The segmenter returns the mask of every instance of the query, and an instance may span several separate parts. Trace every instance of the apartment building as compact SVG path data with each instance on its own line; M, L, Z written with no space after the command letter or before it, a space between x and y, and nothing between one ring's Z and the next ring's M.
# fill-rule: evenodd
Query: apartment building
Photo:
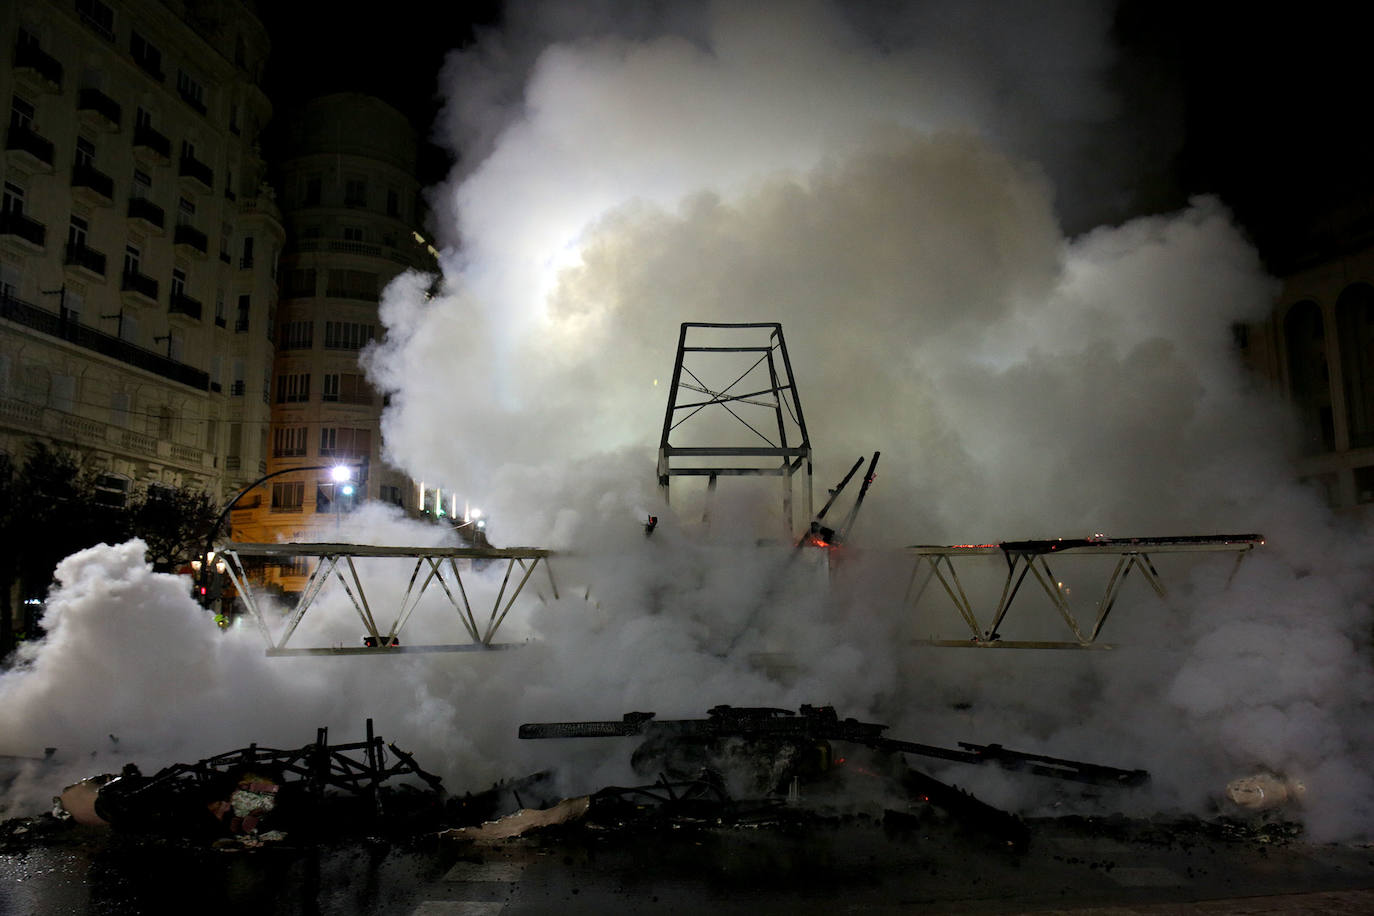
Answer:
M416 174L418 136L407 118L380 100L353 92L320 97L284 117L281 161L275 164L288 239L278 274L281 287L275 360L272 372L272 420L267 467L276 477L234 517L235 537L240 540L319 539L365 498L417 509L414 484L382 462L380 426L383 398L370 387L358 362L361 351L382 332L378 318L379 293L403 269L436 270L434 253L415 231L422 221L420 187ZM341 484L332 479L329 468L338 463L353 468L353 478Z
M0 214L0 450L18 457L35 437L72 450L112 491L159 484L202 488L223 498L267 472L278 261L286 234L257 144L272 109L259 84L269 48L267 33L244 0L119 0L18 0L0 6L0 98L10 107L2 154L3 210Z
M1279 302L1266 323L1241 329L1248 364L1283 388L1296 414L1301 430L1300 454L1296 458L1298 475L1319 487L1331 508L1363 513L1374 501L1374 244L1313 259L1285 273Z

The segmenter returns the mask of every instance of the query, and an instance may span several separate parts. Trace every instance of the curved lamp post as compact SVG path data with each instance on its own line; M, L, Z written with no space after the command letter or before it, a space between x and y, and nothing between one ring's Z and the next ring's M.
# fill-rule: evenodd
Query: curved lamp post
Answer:
M244 496L269 479L285 474L317 470L331 470L331 476L337 484L351 479L354 470L351 466L335 464L333 465L318 465L283 468L260 477L241 490L225 504L206 538L205 550L198 569L198 586L199 596L204 603L208 598L207 583L211 568L214 564L214 543L231 510Z

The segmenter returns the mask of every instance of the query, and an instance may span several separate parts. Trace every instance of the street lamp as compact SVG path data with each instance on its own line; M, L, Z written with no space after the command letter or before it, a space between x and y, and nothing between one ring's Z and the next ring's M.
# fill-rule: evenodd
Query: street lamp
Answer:
M334 502L336 521L336 530L341 527L341 504L340 495L351 496L353 491L352 486L346 483L353 475L350 467L340 465L332 468L331 476L335 483Z
M334 481L348 480L352 474L352 467L345 465L313 465L283 468L264 475L251 483L240 491L226 503L207 535L203 556L207 562L192 561L193 571L197 573L198 593L202 599L208 599L208 580L211 564L215 555L214 543L225 523L231 510L243 497L265 481L284 474L317 470L329 470ZM224 561L220 559L218 565L223 572L222 565Z

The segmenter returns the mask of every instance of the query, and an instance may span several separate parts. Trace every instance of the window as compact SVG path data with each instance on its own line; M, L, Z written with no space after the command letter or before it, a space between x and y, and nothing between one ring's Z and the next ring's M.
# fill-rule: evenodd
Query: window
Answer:
M130 41L130 52L136 63L147 73L160 81L165 77L161 69L161 51L137 31L132 31Z
M287 274L284 295L288 297L313 297L316 292L316 270L312 268L292 268Z
M277 376L277 403L292 403L305 402L309 401L310 373L300 373L298 374L283 374Z
M32 124L35 116L35 109L33 104L18 95L13 95L11 104L10 127L23 130L32 128Z
M372 392L362 374L324 374L322 400L352 404L373 404Z
M209 376L214 390L220 390L222 385L223 367L223 356L219 354L212 355Z
M327 274L327 296L335 298L347 298L374 302L378 301L378 276L374 273L356 270L330 269Z
M374 326L370 324L326 321L325 334L325 349L340 349L355 350L360 349L374 338Z
M366 206L367 189L365 180L360 178L350 178L345 180L345 206L354 207L362 207Z
M184 139L181 144L181 151L180 155L182 160L196 160L196 149L194 143Z
M140 106L136 110L135 128L152 129L152 116L150 112Z
M88 226L87 220L72 214L70 220L67 244L70 249L84 249L86 245Z
M252 236L245 236L243 240L243 247L240 267L245 268L249 268L253 267L254 257L253 251L254 247L254 240Z
M288 481L273 483L271 510L276 511L301 511L303 503L304 487L304 481Z
M65 375L54 375L51 380L51 386L49 392L49 405L57 410L65 412L72 412L75 401L76 381L75 376Z
M388 189L387 194L386 212L388 216L400 218L399 197L397 189Z
M238 296L236 326L236 332L242 333L249 331L249 322L251 310L251 296L246 294Z
M172 273L171 290L171 297L174 299L185 295L185 291L186 275L185 271L175 267Z
M386 485L382 485L379 489L379 499L383 502L395 505L400 507L404 507L402 488L398 486Z
M302 200L303 206L319 206L321 199L321 178L317 176L311 177L305 179Z
M232 104L230 108L229 129L232 134L239 135L241 132L239 125L239 108L237 104Z
M202 113L206 111L203 88L200 82L185 71L179 68L177 75L177 90L181 97L196 110Z
M26 189L7 180L4 184L3 197L3 214L23 215Z
M143 199L149 197L152 192L152 182L151 177L148 173L135 169L133 173L133 178L132 193L134 197Z
M137 319L132 315L121 312L118 317L118 336L122 339L131 343L139 344L139 328Z
M108 39L112 40L114 36L114 14L112 8L99 0L75 0L75 10L85 23Z
M371 431L367 429L345 428L325 428L321 429L319 456L323 458L331 457L340 458L354 457L359 458L370 456Z
M222 223L220 241L220 259L226 263L231 262L231 257L230 252L233 228L231 223L226 222Z
M346 226L342 228L342 236L343 240L361 242L363 241L363 229L359 227Z
M76 140L75 164L77 168L94 168L94 162L96 150L95 146L93 142L83 137L78 137Z
M245 379L246 375L245 370L245 362L243 358L235 358L232 365L233 379L231 387L231 396L244 396L246 385Z
M7 299L18 297L22 282L22 278L19 270L9 264L0 264L0 297Z
M306 435L307 431L305 427L279 427L273 431L273 451L274 457L302 457L306 455Z
M186 197L180 197L178 203L178 225L193 225L196 211L196 205L192 200Z
M176 421L175 415L172 408L163 405L160 409L156 419L157 423L157 430L156 435L163 440L170 439L174 436Z
M123 269L124 274L129 275L137 275L141 273L141 254L140 249L135 246L126 246L124 258Z
M313 345L313 322L309 320L297 320L282 323L278 349L283 350L311 349Z
M226 316L225 295L223 290L217 290L216 294L215 309L215 324L220 327L226 326Z
M116 507L126 506L131 485L131 481L127 476L107 473L99 475L94 482L94 500L100 504Z
M117 427L129 428L129 396L128 391L114 391L110 395L110 423Z
M84 306L84 297L70 288L61 297L62 318L67 321L74 324L79 324Z

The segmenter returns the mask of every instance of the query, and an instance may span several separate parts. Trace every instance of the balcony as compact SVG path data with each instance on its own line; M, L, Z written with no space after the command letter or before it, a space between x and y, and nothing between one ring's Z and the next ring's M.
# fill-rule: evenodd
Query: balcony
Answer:
M125 271L122 275L121 288L126 300L137 302L141 304L157 304L159 284L157 280L137 272Z
M408 250L382 244L340 239L311 238L294 240L291 247L292 253L326 252L384 259L407 266L426 268L433 268L432 259L428 258L421 247L414 247Z
M173 293L170 298L169 311L169 316L176 320L178 316L182 319L181 323L188 324L200 323L202 313L202 302L182 293Z
M103 279L106 273L107 258L105 254L82 244L77 246L70 243L65 246L64 259L64 265L78 268Z
M240 269L251 269L254 264L254 258L250 255L240 257Z
M114 179L89 164L78 163L73 166L71 183L74 197L85 202L96 205L109 205L113 204Z
M192 253L204 256L208 251L208 238L205 234L189 224L179 223L174 230L174 245L180 248L184 248L187 255Z
M326 290L326 296L330 298L337 298L371 302L379 302L379 294L375 286L370 287L342 284L329 285Z
M162 232L165 224L165 215L163 209L144 197L134 196L129 199L128 214L129 219L140 221L148 231Z
M0 214L0 236L8 237L20 240L28 245L40 250L44 247L46 231L44 224L30 218L19 212L5 212Z
M232 257L228 251L219 251L219 260L229 266L232 262Z
M231 384L230 391L231 396L241 397L245 395L246 387L245 381L241 380L236 380Z
M147 124L140 124L135 127L133 139L133 145L136 153L141 153L161 164L167 164L171 158L171 140Z
M19 42L15 48L13 67L23 75L32 75L42 82L49 91L61 92L63 77L63 65L32 42Z
M196 182L201 185L204 192L208 193L213 191L214 182L213 177L213 170L206 164L189 155L183 155L179 161L179 177Z
M62 319L58 314L18 299L0 297L0 317L104 355L138 368L202 391L208 390L208 373L155 352L77 322Z
M11 157L32 168L48 172L52 171L54 160L54 144L40 135L29 126L23 125L11 125L7 130L5 148Z
M78 92L77 109L86 120L107 130L117 130L120 126L122 118L121 106L117 102L97 88L85 87Z

